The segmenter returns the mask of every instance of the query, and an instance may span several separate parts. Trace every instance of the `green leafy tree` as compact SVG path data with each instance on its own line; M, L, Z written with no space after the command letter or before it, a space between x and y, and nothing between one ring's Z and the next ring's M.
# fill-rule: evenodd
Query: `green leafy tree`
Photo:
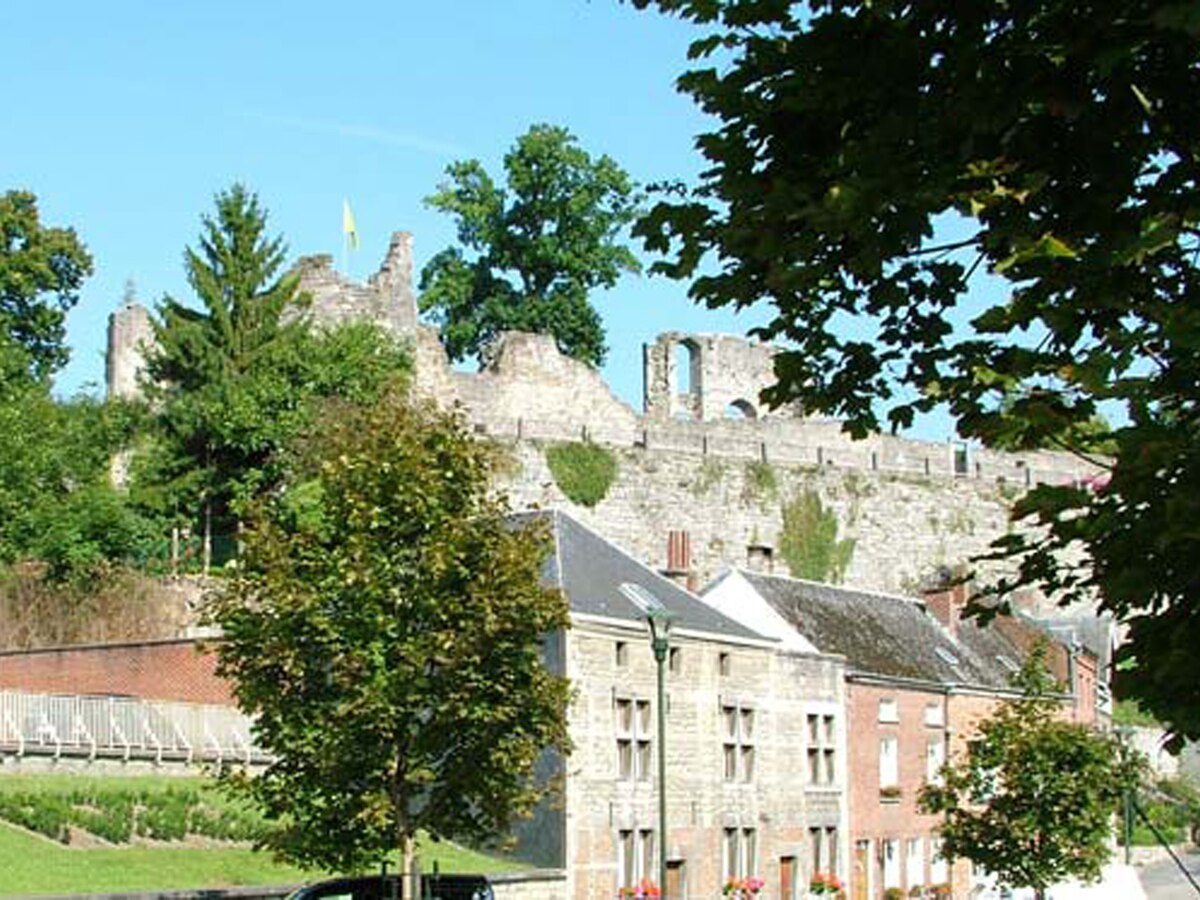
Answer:
M276 828L267 842L280 856L307 865L352 871L376 864L390 850L401 848L408 873L418 829L432 837L485 841L504 834L514 816L527 812L546 787L533 777L534 762L547 750L566 751L566 680L548 672L541 659L543 637L567 626L567 607L561 593L540 587L540 569L548 548L544 532L512 527L489 484L495 451L471 436L460 419L392 392L375 406L334 408L321 417L321 429L305 443L291 487L257 509L235 579L211 610L225 637L218 646L220 672L232 678L240 707L256 717L256 740L275 760L246 784Z
M203 308L193 309L167 297L154 324L156 347L147 362L148 390L160 409L157 443L139 463L138 494L143 503L163 514L187 509L192 520L202 508L206 534L211 524L228 531L236 517L236 505L278 482L283 470L283 448L312 421L316 399L334 396L369 403L396 373L407 368L407 353L375 327L360 323L313 332L301 315L307 298L298 293L298 276L293 270L281 274L286 252L281 238L266 236L267 213L244 187L238 184L216 196L216 216L204 216L199 250L187 249L184 267Z
M1109 857L1114 813L1125 791L1137 781L1138 765L1127 759L1116 739L1064 719L1065 710L1055 695L1057 687L1044 665L1045 647L1035 648L1013 682L1023 695L1005 703L979 727L979 736L969 741L966 757L943 767L939 782L925 785L918 800L922 812L944 816L939 832L948 857L963 857L1010 886L1032 888L1040 900L1052 884L1071 878L1095 882Z
M602 362L606 351L602 324L587 295L596 287L612 287L623 272L638 272L639 262L619 237L636 213L635 186L627 174L607 155L594 160L565 128L535 124L503 159L508 188L498 186L477 159L454 163L447 170L448 179L425 203L457 218L459 247L451 247L435 255L421 272L420 305L437 323L450 358L480 357L491 340L505 330L519 330L553 335L562 352L595 366Z
M782 513L782 528L779 540L780 553L787 564L791 576L816 581L841 582L852 557L856 541L851 538L838 539L838 522L834 510L824 508L819 496L815 491L805 491L784 506Z
M130 445L139 419L136 410L119 403L102 404L85 397L62 401L54 399L45 383L28 383L0 397L0 549L0 564L32 559L44 563L51 580L93 580L112 565L135 561L147 551L152 524L131 507L126 496L111 485L110 466L113 455Z
M1200 690L1191 661L1200 638L1200 537L1193 524L1200 518L1200 328L1196 256L1200 246L1200 66L1200 14L1191 0L1049 0L778 2L755 0L633 0L688 18L706 30L691 51L702 63L678 82L718 123L697 142L709 165L696 190L662 198L638 228L649 248L671 253L658 270L693 280L691 296L710 307L771 303L776 314L757 334L785 341L769 401L799 400L811 411L842 416L853 434L911 424L916 414L944 404L965 436L1016 449L1056 442L1110 470L1103 489L1042 486L1016 505L1015 515L1039 527L1006 537L998 548L1020 574L997 591L1035 583L1065 601L1098 599L1128 627L1116 686L1185 736L1200 737ZM984 271L992 275L995 293L967 296ZM1086 549L1090 565L1064 564L1074 546ZM1116 427L1093 428L1102 405Z
M22 379L43 380L67 362L69 354L64 342L66 312L76 304L81 283L92 273L92 259L73 229L42 226L35 195L27 191L11 190L0 196L0 387Z

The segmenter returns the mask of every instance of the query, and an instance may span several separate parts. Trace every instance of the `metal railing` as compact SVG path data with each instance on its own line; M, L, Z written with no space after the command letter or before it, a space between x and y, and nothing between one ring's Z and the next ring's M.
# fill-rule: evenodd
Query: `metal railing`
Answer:
M99 757L184 762L263 762L267 757L253 745L252 720L233 708L219 705L145 700L123 696L42 694L0 690L0 750L18 755L70 756L94 759Z

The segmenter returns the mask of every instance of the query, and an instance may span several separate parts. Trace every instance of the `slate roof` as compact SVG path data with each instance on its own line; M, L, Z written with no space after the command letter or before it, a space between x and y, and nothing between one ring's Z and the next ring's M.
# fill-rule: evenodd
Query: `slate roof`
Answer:
M923 602L909 598L835 586L779 576L740 572L754 589L822 652L844 655L850 672L944 684L962 684L993 688L1008 688L1011 669L998 659L1001 655L1018 664L1024 655L997 630L980 627L972 622L959 623L957 641L928 611Z
M562 588L567 596L572 612L630 621L645 625L645 614L621 593L620 584L630 583L642 586L661 602L674 616L672 627L737 639L770 640L707 606L693 594L652 569L561 511L514 514L514 521L542 518L549 520L555 547L542 568L544 582Z

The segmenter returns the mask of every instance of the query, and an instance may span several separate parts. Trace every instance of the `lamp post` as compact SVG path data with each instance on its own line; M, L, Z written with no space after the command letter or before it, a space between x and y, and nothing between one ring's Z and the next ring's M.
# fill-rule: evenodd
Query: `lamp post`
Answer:
M650 632L651 646L656 663L657 675L658 794L659 830L659 886L665 900L667 868L666 854L667 848L665 716L665 667L670 645L669 640L673 616L656 597L639 585L624 582L620 587L622 593L643 612Z

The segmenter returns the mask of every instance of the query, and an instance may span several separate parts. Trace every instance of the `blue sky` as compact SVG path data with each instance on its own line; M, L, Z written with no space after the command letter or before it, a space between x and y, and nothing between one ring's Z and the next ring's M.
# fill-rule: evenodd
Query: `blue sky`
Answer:
M286 237L292 256L332 252L340 267L342 197L353 205L362 244L349 266L359 280L376 270L394 229L414 232L415 270L454 239L452 220L423 206L452 160L474 157L499 174L501 158L517 136L539 121L568 127L590 153L608 153L643 184L666 179L694 180L703 163L692 145L707 120L674 86L693 33L688 25L611 0L464 0L331 3L255 2L164 3L157 0L68 1L52 4L6 4L0 78L5 94L4 140L0 142L0 189L27 188L38 194L44 223L75 226L95 258L96 269L68 323L73 359L56 381L59 394L100 389L107 315L120 304L126 279L134 279L140 301L151 306L165 294L190 299L181 264L183 247L194 244L215 192L239 180L257 192L270 213L270 229ZM697 308L687 300L685 284L644 276L624 278L614 290L593 297L605 321L610 349L604 375L620 396L641 409L641 345L665 330L743 332L766 317L766 309L739 316Z

